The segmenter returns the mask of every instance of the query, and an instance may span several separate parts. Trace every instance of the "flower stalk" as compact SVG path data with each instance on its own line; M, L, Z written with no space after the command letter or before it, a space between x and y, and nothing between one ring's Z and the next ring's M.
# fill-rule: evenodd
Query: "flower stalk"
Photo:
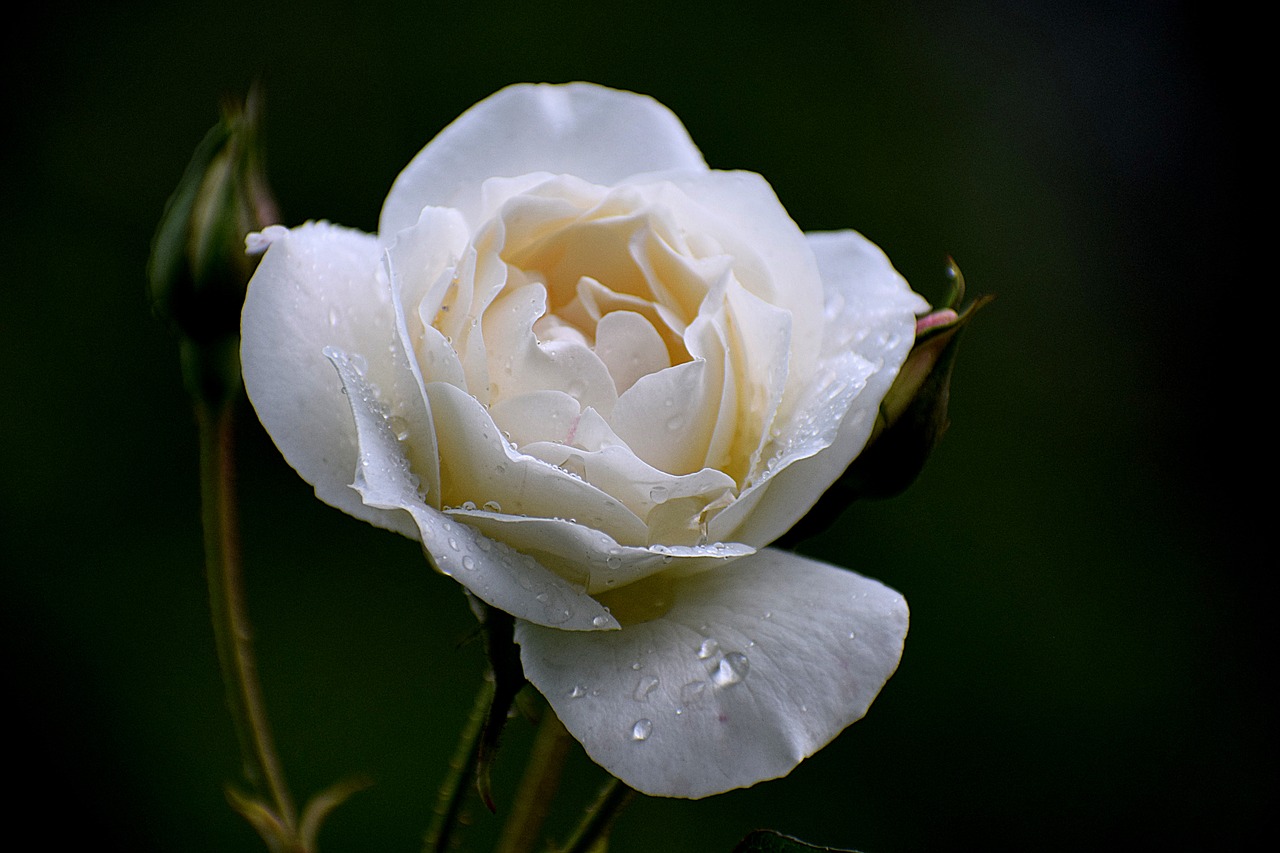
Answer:
M484 679L469 715L459 735L459 740L449 764L449 771L441 785L437 798L432 822L425 836L424 853L442 853L450 847L463 805L470 791L469 783L475 776L478 753L478 744L495 692L494 681Z
M543 713L524 773L513 801L512 810L503 828L495 853L529 853L539 844L541 830L560 782L564 764L572 738L554 711L548 705Z
M607 838L615 821L622 811L632 800L636 792L616 778L610 778L602 787L596 799L585 811L578 825L570 837L561 847L549 849L548 853L591 853L604 848L600 846Z
M264 838L272 849L305 851L298 839L297 814L279 761L265 710L252 647L252 633L247 614L240 561L238 519L234 495L233 441L234 437L233 401L211 402L201 400L196 403L200 442L202 504L207 578L213 628L229 706L239 737L245 777L253 787L261 789L270 805L269 814L263 814L239 793L228 794L233 804L261 832L272 824L271 834L284 837ZM277 847L287 841L291 846Z

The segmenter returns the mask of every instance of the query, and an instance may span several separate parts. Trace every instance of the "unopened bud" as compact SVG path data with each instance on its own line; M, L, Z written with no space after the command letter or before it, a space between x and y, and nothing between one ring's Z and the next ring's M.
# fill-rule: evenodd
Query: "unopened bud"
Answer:
M262 166L259 136L260 100L252 91L245 103L224 105L222 118L201 141L165 209L154 237L148 267L150 299L157 314L172 324L181 337L185 379L191 392L202 398L221 397L238 387L239 368L237 360L239 319L246 287L259 259L245 253L245 235L268 226L278 219Z

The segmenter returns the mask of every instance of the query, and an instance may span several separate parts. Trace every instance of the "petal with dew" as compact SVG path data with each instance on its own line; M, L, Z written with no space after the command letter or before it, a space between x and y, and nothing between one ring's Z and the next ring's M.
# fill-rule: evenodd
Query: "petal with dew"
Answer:
M788 433L791 444L762 496L749 514L741 512L747 505L731 508L716 519L717 533L761 547L786 532L804 515L859 454L870 435L878 408L913 345L915 315L928 310L928 303L912 291L879 248L855 231L807 234L822 274L826 300L824 338L813 392ZM833 433L830 421L844 407Z
M520 552L534 557L544 565L554 568L569 582L593 595L625 587L659 572L681 573L705 570L727 561L754 553L754 549L737 543L717 543L701 545L657 545L645 547L621 545L606 534L573 519L514 516L481 510L458 509L447 511L450 516L461 519L491 538L507 543Z
M349 487L358 456L355 428L340 384L322 350L329 345L364 355L366 377L385 391L389 399L410 401L421 396L406 362L397 356L398 338L388 285L381 269L382 253L374 236L324 223L310 223L275 236L249 285L242 315L241 362L246 391L260 419L287 461L314 489L319 499L358 518L417 539L417 528L403 514L366 506ZM423 437L431 432L416 417L422 411L409 408L394 415L409 420L409 433Z
M506 514L566 518L598 518L597 528L624 544L646 544L647 526L634 513L596 487L559 468L510 448L485 408L471 396L447 383L428 383L427 388L441 453L441 470L445 506L457 507L470 503L477 506L495 505Z
M699 798L782 776L862 716L899 663L908 622L907 606L901 595L873 580L786 552L768 549L715 570L674 579L662 574L620 592L664 582L669 586L652 594L671 603L664 614L631 624L622 608L603 595L624 627L619 631L584 636L519 622L515 631L526 676L547 698L568 729L597 763L632 787L649 795Z
M331 346L324 353L337 370L348 399L359 441L359 459L352 488L367 505L385 510L403 510L417 526L423 547L438 570L463 584L481 600L516 617L563 631L594 631L619 627L616 621L599 603L526 554L518 553L508 545L492 541L470 527L450 520L445 514L428 506L418 493L419 484L389 426L385 408L350 356Z

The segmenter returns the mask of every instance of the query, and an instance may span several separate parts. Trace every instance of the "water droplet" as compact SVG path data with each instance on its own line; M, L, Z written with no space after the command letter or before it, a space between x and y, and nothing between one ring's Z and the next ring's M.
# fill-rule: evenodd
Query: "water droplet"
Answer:
M739 683L746 677L749 671L749 661L743 653L733 652L724 656L716 670L712 674L712 679L716 686L724 687Z
M366 359L360 354L352 354L350 357L350 361L351 365L357 374L363 376L368 369L368 364Z
M651 720L647 719L641 719L636 721L631 730L631 736L634 741L645 741L651 734L653 725Z
M615 555L611 555L606 560L607 567L614 570L620 569L622 562L620 557Z
M714 655L719 649L718 642L712 638L707 638L702 641L697 652L698 658L704 660Z
M649 495L651 500L655 503L662 503L666 501L670 492L667 487L660 485L651 488Z
M337 327L339 320L339 314L336 308L330 307L328 314L328 322L331 327Z
M409 436L409 426L406 420L397 416L391 416L388 421L388 426L399 441L405 441Z
M631 668L633 671L637 671L642 668L642 665L638 660L631 665Z
M482 552L488 552L492 549L491 541L484 537L479 537L476 542L477 545Z
M569 694L570 698L580 698L586 694L586 689L580 685L575 685Z
M637 701L645 701L647 697L659 684L659 678L652 676L645 676L640 680L635 689L633 696Z
M454 550L460 550L460 546L456 539L449 537L448 542L449 546Z
M473 511L476 509L476 505L474 501L467 500L462 503L460 509L467 511Z
M707 687L707 683L703 681L694 681L686 684L681 688L680 693L681 703L685 705L694 705L701 699Z
M470 571L475 569L475 562L474 558L468 555L463 557L462 562L463 569Z
M608 616L601 614L592 618L592 624L598 628L603 628L607 626L610 620Z
M675 415L668 419L666 423L667 429L673 432L680 430L684 425L685 421L683 416L679 415Z
M481 507L486 511L496 513L501 513L501 505L496 501L491 500L485 502Z

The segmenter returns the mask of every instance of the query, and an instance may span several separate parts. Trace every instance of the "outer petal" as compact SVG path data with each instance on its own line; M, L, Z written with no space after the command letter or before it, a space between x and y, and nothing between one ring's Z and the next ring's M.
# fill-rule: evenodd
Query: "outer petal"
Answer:
M360 451L353 488L367 505L388 510L404 510L417 526L423 546L438 570L458 581L486 603L515 616L565 631L591 631L618 628L618 624L603 606L530 557L516 552L506 545L491 541L470 527L451 521L445 514L428 506L417 493L419 485L390 427L385 409L350 357L332 347L324 352L336 367L346 393L358 435Z
M475 229L482 182L491 177L513 177L535 172L573 175L596 184L611 185L635 173L673 169L706 169L706 165L682 124L670 110L648 97L583 83L564 85L517 85L502 90L466 111L421 151L395 181L383 207L379 228L385 240L393 237L398 230L414 225L422 208L431 205L457 207Z
M465 520L474 528L496 540L507 543L520 552L535 557L544 565L557 567L561 576L593 595L622 587L659 572L668 571L684 572L705 570L726 561L754 553L754 549L734 543L640 547L621 545L606 534L567 519L514 516L479 510L449 510L448 515Z
M578 635L518 622L516 630L526 676L544 693L563 722L596 762L631 786L647 794L699 798L783 775L861 717L898 664L909 617L903 597L873 580L789 553L770 549L736 561L724 568L673 580L674 605L662 617L614 632Z
M742 508L751 508L749 515L732 506L717 520L719 536L761 547L790 529L813 505L862 450L874 424L877 410L913 344L915 315L928 310L928 303L911 289L878 247L854 231L807 234L824 283L826 306L822 349L818 365L818 377L847 375L853 396L834 434L820 424L822 411L832 412L834 398L824 391L798 414L798 430L813 432L818 453L803 448L771 478L756 486L766 490L757 502L742 502Z
M356 432L342 388L322 350L329 345L362 354L369 360L365 373L393 399L412 399L420 396L408 367L392 357L399 343L387 283L380 278L381 252L375 237L324 223L309 223L274 238L249 285L242 316L241 361L246 390L261 421L288 462L313 486L319 498L351 515L416 539L417 531L407 515L366 506L349 486L357 460Z

